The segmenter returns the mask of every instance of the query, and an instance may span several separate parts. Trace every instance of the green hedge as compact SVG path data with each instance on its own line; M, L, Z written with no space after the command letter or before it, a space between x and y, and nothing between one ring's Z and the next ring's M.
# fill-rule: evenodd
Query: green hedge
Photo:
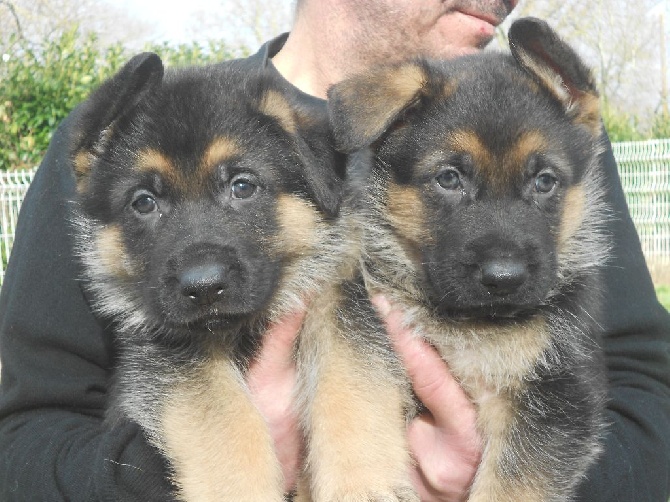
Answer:
M83 35L75 28L62 34L58 39L34 46L14 40L12 53L0 59L0 170L19 169L38 165L48 145L57 124L98 85L113 74L132 54L120 44L102 48L94 34ZM168 66L199 64L231 58L243 51L235 53L222 42L212 42L205 46L197 44L172 46L168 44L148 46L144 49L157 52Z

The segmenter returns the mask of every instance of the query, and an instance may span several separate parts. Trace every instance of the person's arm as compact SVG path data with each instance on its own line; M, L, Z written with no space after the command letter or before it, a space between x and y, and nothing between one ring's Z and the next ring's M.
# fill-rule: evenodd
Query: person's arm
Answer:
M73 254L68 201L73 195L74 184L66 154L67 121L56 134L23 204L10 261L0 297L0 501L78 501L171 500L164 461L146 441L137 426L125 423L110 429L104 422L104 411L108 397L110 371L113 364L113 348L110 334L92 314L80 284L80 270Z
M605 352L610 386L606 417L609 423L602 456L589 472L579 491L577 500L587 502L667 502L670 495L670 315L657 301L654 289L626 203L613 154L609 146L603 158L608 189L608 200L614 210L614 217L609 227L613 237L612 257L606 268L603 291L605 302L603 312L598 320L605 334L603 344Z

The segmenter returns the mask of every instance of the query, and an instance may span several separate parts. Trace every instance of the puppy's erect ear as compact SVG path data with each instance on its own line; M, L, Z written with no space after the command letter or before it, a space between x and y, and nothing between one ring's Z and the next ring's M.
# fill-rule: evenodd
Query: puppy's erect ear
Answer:
M371 144L382 136L401 114L417 102L426 88L428 78L426 69L418 61L398 65L378 68L369 73L349 78L331 87L328 93L328 105L331 123L338 149L347 154Z
M512 54L520 66L526 70L536 81L556 98L575 121L584 125L596 136L600 135L601 127L599 104L599 95L591 72L578 55L545 21L536 18L528 17L515 21L509 31L509 41Z
M71 154L78 183L87 176L95 158L99 156L116 122L137 105L146 94L159 85L163 77L164 69L160 57L153 53L143 53L134 57L122 67L120 71L94 91L81 108L71 141Z

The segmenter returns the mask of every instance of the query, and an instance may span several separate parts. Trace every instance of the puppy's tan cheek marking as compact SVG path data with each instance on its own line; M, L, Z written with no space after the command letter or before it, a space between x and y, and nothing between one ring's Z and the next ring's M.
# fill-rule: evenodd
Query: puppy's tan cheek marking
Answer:
M278 120L283 129L292 134L297 133L297 124L294 111L290 103L287 98L277 91L270 90L266 92L262 99L259 107L259 111L264 114L273 117Z
M290 256L306 254L317 245L317 232L320 218L315 207L307 201L295 195L281 194L277 202L277 215L280 231L275 241L277 251L281 254Z
M98 258L99 265L108 273L122 279L129 279L134 275L136 267L127 254L120 225L110 225L99 232L95 242L95 247Z
M401 186L390 182L387 193L387 203L388 217L392 225L398 234L414 244L421 245L430 240L430 236L426 229L425 210L421 193L418 188Z
M559 250L562 252L579 229L583 221L586 199L584 188L582 185L576 185L569 188L565 195L563 203L563 211L561 216L561 220L558 238Z

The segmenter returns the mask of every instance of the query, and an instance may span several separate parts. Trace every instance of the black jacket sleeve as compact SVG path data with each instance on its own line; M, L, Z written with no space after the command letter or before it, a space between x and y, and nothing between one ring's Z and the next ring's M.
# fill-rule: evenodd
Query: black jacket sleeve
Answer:
M128 423L110 427L103 421L114 351L110 334L100 320L93 316L80 286L80 269L73 252L68 203L74 191L74 181L68 161L66 143L70 118L58 129L22 206L12 254L0 297L0 501L136 501L171 500L166 467L162 458L146 441L138 427Z
M610 424L605 439L605 450L599 461L590 471L580 490L579 502L667 502L670 495L670 315L657 301L654 289L626 203L610 144L603 157L609 201L615 211L609 228L614 240L612 258L606 266L604 290L605 307L599 321L605 332L604 344L609 380L609 400L606 417Z

